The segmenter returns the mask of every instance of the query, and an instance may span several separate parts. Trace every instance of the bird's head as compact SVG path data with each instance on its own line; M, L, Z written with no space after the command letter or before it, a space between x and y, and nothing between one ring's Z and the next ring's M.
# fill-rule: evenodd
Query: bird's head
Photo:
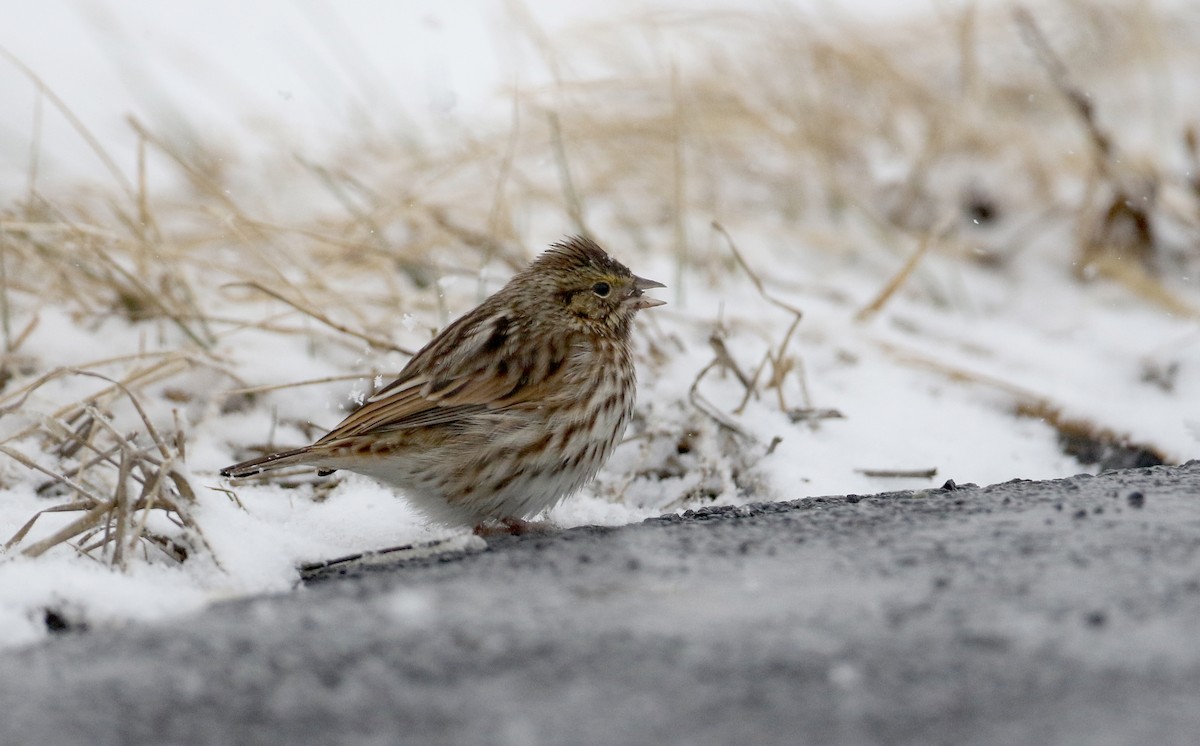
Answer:
M625 266L611 257L590 238L574 236L557 243L537 258L527 271L540 287L550 293L551 311L563 314L571 326L607 336L628 334L630 323L637 310L663 305L665 301L644 295L645 290L666 287L662 283L636 276Z

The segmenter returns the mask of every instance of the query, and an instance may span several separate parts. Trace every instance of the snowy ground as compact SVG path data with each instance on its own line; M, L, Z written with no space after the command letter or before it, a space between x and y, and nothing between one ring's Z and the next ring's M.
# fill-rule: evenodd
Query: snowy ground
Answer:
M33 33L42 17L24 5L0 41L79 117L94 146L8 61L0 82L28 107L8 107L0 126L5 348L0 416L0 541L14 536L38 511L73 503L75 511L46 514L0 554L0 641L13 646L45 637L48 619L94 625L188 613L220 598L291 589L300 563L464 532L424 525L392 490L351 474L318 481L309 472L231 486L215 472L264 445L297 446L317 437L445 323L470 308L549 242L586 224L634 272L666 282L668 306L645 313L637 330L642 382L637 421L598 481L547 516L556 525L617 524L704 505L1068 475L1098 468L1063 453L1062 434L1179 462L1200 454L1200 250L1200 182L1184 131L1200 121L1191 56L1200 23L1188 7L1136 11L1137 33L1124 33L1131 11L1098 9L1072 25L1069 7L1049 6L1037 18L1077 84L1088 91L1113 150L1099 154L1009 14L952 10L878 26L766 8L747 13L534 14L535 23L491 4L439 3L397 20L319 5L235 19L233 7L63 5L61 33L45 44ZM379 57L391 28L401 29L407 56ZM42 540L87 515L89 530L60 542ZM172 511L135 504L142 491L171 501ZM883 290L912 257L914 269L889 296ZM115 115L135 113L145 138ZM146 180L138 180L139 141L145 145ZM1135 231L1138 215L1152 221L1149 239Z
M710 508L616 528L578 527L550 536L494 537L484 551L346 567L300 592L226 602L180 621L63 635L50 644L0 651L0 742L103 746L135 743L218 744L534 743L861 744L1194 744L1200 716L1194 702L1200 655L1193 636L1200 606L1200 460L1183 466L1124 470L1057 480Z

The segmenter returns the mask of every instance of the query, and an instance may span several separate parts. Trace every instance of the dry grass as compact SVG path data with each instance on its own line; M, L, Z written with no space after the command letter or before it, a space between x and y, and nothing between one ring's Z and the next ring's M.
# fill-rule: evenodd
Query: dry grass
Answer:
M745 386L747 401L774 387L780 409L809 424L838 413L784 400L782 380L803 374L802 361L789 348L801 312L773 299L730 237L756 225L777 226L816 250L864 256L890 276L861 317L876 314L902 286L920 286L920 261L930 252L952 253L1002 272L1023 252L1049 249L1037 236L1066 236L1074 245L1070 259L1080 283L1106 277L1174 313L1196 315L1198 306L1167 279L1170 270L1200 265L1200 168L1195 121L1163 118L1158 135L1176 140L1192 168L1125 139L1130 96L1170 106L1136 76L1170 69L1193 56L1200 20L1184 11L1159 15L1145 3L1063 0L1012 14L969 7L896 29L858 27L794 15L658 14L552 41L527 17L519 23L555 76L553 87L514 92L511 129L429 149L382 137L353 141L320 162L281 153L269 178L251 175L235 154L183 145L175 135L131 119L139 139L137 179L126 179L105 147L29 69L42 94L39 104L67 118L112 171L109 187L72 194L42 194L33 142L28 192L0 213L0 418L0 448L13 462L47 477L44 493L59 500L33 517L5 546L33 557L62 542L101 561L123 566L135 552L154 550L179 562L204 545L190 512L195 491L180 469L188 438L172 414L184 399L212 417L255 403L254 395L283 386L243 381L222 351L224 338L248 327L346 349L407 353L395 334L399 312L446 321L438 279L509 273L531 256L526 238L546 221L646 253L667 247L679 270L674 285L686 296L684 268L716 282L738 269L794 322L761 360L736 361L715 332L713 364L697 374L691 402L728 432L741 432L734 420L705 401L697 386L711 368L732 371ZM82 329L123 323L144 331L142 346L60 371L24 351L49 307L67 312ZM100 376L107 385L49 409L33 394L69 379ZM41 541L23 541L39 515L71 511L79 516ZM147 181L148 164L173 170L182 186L158 193ZM653 325L647 358L677 342ZM870 239L840 226L869 225ZM1003 228L981 238L977 223Z
M196 549L205 548L202 532L189 512L196 499L194 488L178 468L185 459L183 438L177 430L175 439L165 439L154 426L138 396L124 383L90 371L60 369L50 372L25 388L3 413L19 409L36 389L63 376L80 376L100 379L110 385L87 399L40 418L39 427L24 429L0 444L0 453L47 478L37 489L38 493L52 496L65 492L68 500L37 512L3 545L6 551L21 543L40 518L47 513L80 513L78 517L42 539L22 546L21 555L33 558L66 541L80 553L124 569L128 558L139 550L146 556L152 548L175 562L183 562ZM105 406L121 396L135 409L145 432L128 434L118 430ZM51 470L18 449L19 442L35 436L41 449L61 466ZM147 378L133 375L129 383Z

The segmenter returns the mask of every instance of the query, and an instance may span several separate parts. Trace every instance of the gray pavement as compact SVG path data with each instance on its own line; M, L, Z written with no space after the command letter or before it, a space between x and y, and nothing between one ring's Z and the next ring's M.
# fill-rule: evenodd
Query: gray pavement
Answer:
M335 744L445 743L1186 744L1200 743L1200 461L1178 467L1156 467L1054 481L833 498L700 511L616 529L579 528L550 535L495 539L482 551L352 567L342 576L319 579L293 594L228 603L168 625L64 634L36 647L0 653L0 744Z

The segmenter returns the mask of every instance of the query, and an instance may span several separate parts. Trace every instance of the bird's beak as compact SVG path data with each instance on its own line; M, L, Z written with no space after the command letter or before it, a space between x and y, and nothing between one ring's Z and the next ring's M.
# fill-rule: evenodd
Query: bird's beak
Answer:
M635 309L644 309L663 305L667 302L660 299L643 296L643 292L649 289L666 287L663 283L645 278L634 276L634 288L626 302L630 302Z

